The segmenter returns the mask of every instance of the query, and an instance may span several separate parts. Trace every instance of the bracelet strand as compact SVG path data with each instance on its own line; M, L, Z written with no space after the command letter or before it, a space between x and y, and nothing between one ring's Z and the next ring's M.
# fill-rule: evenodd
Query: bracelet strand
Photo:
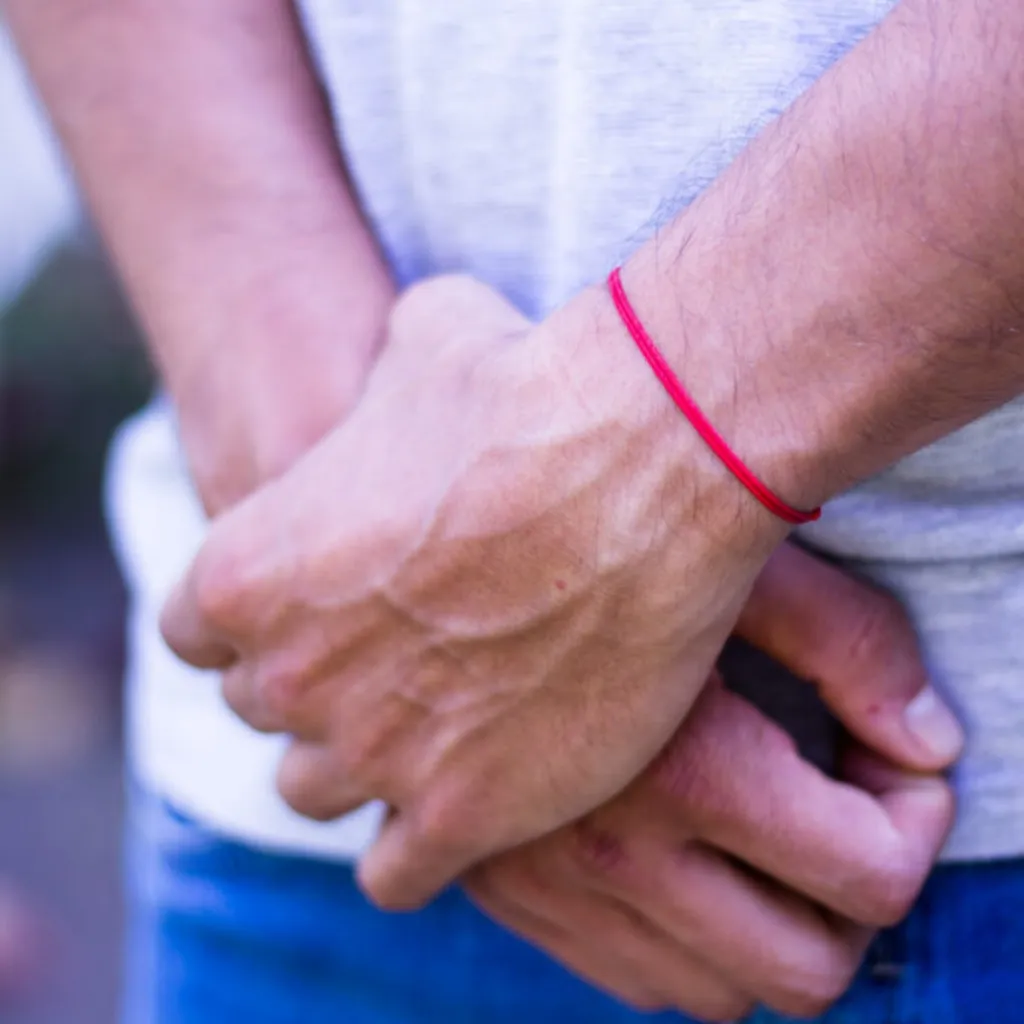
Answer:
M794 508L779 497L750 470L708 420L686 390L644 327L627 297L621 279L620 268L616 267L608 277L608 286L613 302L624 325L669 395L699 435L729 470L761 504L776 516L793 525L797 525L817 520L821 513L820 507L807 512Z

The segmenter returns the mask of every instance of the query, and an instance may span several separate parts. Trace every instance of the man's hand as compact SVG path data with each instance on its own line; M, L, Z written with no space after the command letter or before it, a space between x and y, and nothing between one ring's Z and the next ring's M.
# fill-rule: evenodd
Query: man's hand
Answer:
M940 777L900 771L858 745L844 759L841 781L833 781L800 758L788 736L747 702L714 682L653 766L622 795L578 823L475 868L465 881L470 893L490 914L585 978L625 1000L646 1008L671 1007L701 1018L733 1021L761 1002L785 1014L816 1015L845 991L875 927L894 923L905 915L938 853L952 819L952 793ZM853 732L909 765L937 767L955 755L962 740L959 729L927 685L911 628L893 601L792 547L783 547L761 575L738 631L798 674L816 680L822 697Z
M162 624L171 647L193 664L225 668L224 691L233 708L257 728L289 732L298 739L281 766L280 786L289 802L305 815L330 819L373 797L387 801L394 813L361 868L361 880L374 899L391 906L417 904L479 859L553 830L610 798L636 776L661 749L699 692L757 574L786 531L755 504L697 440L631 346L603 290L586 293L535 329L490 289L462 277L423 283L401 299L392 316L389 341L356 412L289 472L215 523L207 544L169 605Z

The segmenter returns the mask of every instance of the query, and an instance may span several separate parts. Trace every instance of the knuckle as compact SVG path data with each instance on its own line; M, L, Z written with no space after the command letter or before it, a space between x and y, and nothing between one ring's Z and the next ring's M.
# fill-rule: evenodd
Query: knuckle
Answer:
M707 761L700 756L701 746L699 740L693 743L674 743L660 754L650 769L650 780L658 794L672 802L678 809L691 809L705 806L713 802L718 789L716 782L707 768Z
M851 616L842 635L842 650L838 652L851 666L871 666L884 665L890 662L895 651L902 652L913 635L905 612L897 600L887 593L879 592L872 595L870 600L863 601Z
M492 873L488 882L490 892L521 907L542 907L550 898L550 887L524 858L512 855L503 866Z
M759 713L755 713L723 717L699 716L690 731L680 734L685 742L674 742L662 752L650 768L648 777L655 793L662 803L669 805L679 822L698 832L710 827L734 820L745 813L752 779L760 778L760 769L752 759L751 752L766 763L778 765L798 757L797 745L791 736ZM726 758L722 752L726 748L735 753Z
M530 904L544 889L530 862L529 846L504 852L474 866L464 877L464 882L470 890L486 896L497 897L520 903Z
M424 326L433 323L439 315L447 318L448 311L453 303L461 305L467 295L475 294L482 286L469 275L456 273L439 275L421 280L411 285L400 295L392 308L389 318L389 328L392 338L401 342L404 338L422 347Z
M320 823L327 823L335 820L340 817L342 812L338 812L325 803L306 793L297 790L288 796L282 791L282 799L299 815L312 821Z
M356 744L345 741L334 744L331 751L333 763L338 774L346 778L359 781L371 786L378 781L370 770L370 763L360 748Z
M813 953L805 956L802 962L790 965L779 971L779 988L769 1003L776 1011L799 1017L816 1017L823 1013L843 995L851 982L858 963L849 950L834 942L819 942Z
M423 310L433 305L431 299L437 278L427 278L414 283L400 293L392 307L389 316L389 327L392 333L401 336L405 333L406 326L415 332L417 322Z
M449 793L424 802L416 813L416 829L421 845L435 852L458 858L472 850L487 849L486 833L480 819L473 814L471 804L465 796Z
M287 805L304 817L321 822L330 820L334 815L330 813L326 805L311 786L307 774L286 756L279 766L276 783L279 794Z
M324 816L318 813L320 809L300 782L293 777L286 775L283 771L279 771L276 785L278 792L285 804L302 817L317 821L325 820Z
M584 820L573 825L568 831L569 839L567 847L570 858L574 866L587 875L608 878L621 878L627 864L627 855L623 843L612 833Z
M405 309L418 313L425 309L446 306L450 297L474 293L482 287L473 276L467 273L452 272L436 274L422 279L410 285L399 297L394 307L393 315L399 314Z
M377 909L387 912L412 912L422 909L426 904L429 897L417 895L413 896L396 889L392 889L386 883L376 883L372 885L363 885L363 891L367 898Z
M295 717L306 688L302 674L291 669L278 667L272 668L264 667L258 674L256 684L259 700L267 720L285 725Z
M235 666L221 676L221 692L227 706L251 728L259 732L274 733L279 731L279 724L262 704L253 690L248 672L241 666Z
M237 561L225 547L209 543L197 557L194 568L194 596L197 610L205 621L216 627L230 632L236 627L242 615L246 589L246 583Z
M953 787L946 778L938 778L932 790L934 820L941 830L942 842L952 827L956 817L957 807L957 797ZM923 882L925 873L930 870L932 861L937 858L940 851L935 845L929 848L930 861L927 865L920 868L916 883L918 889Z
M924 872L905 855L892 855L883 862L878 864L863 881L857 894L857 903L864 909L858 916L862 923L880 927L888 927L896 924L904 918L909 911L924 878Z

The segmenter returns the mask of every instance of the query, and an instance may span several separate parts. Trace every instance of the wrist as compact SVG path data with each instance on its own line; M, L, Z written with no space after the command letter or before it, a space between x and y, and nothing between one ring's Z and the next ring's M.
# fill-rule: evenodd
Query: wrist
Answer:
M759 289L763 277L745 266L741 245L709 237L708 216L696 229L685 214L668 231L639 250L622 269L623 282L640 319L697 407L746 467L784 502L798 509L813 509L853 480L844 477L836 446L830 441L839 412L839 402L830 407L827 399L836 397L832 388L815 387L816 365L803 357L800 333L786 317L774 317L771 302Z
M177 410L182 440L200 497L211 515L223 510L283 472L347 414L357 402L382 343L394 292L389 280L383 277L342 303L336 286L328 293L309 284L310 293L295 303L269 293L239 305L245 310L221 340L190 348L188 361L180 358L166 376ZM310 306L330 294L330 303Z
M570 390L588 409L606 420L607 428L627 433L644 469L632 476L629 486L657 497L659 515L667 528L682 537L692 537L695 530L728 559L762 561L786 537L789 527L757 502L704 442L661 385L619 317L604 283L584 290L543 325L556 365L550 373L557 386ZM685 349L685 339L679 339L674 358Z

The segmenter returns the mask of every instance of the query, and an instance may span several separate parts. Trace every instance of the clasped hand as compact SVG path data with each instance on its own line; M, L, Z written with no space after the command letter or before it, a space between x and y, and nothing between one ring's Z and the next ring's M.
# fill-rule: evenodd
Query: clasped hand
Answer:
M280 786L293 806L311 817L332 818L374 797L387 802L393 814L360 868L362 884L377 901L390 906L415 906L483 857L552 831L612 797L638 774L664 745L699 693L759 568L782 537L782 529L706 457L624 336L607 296L590 291L536 327L489 289L459 277L436 279L409 290L393 309L386 347L354 412L283 475L216 519L202 550L164 612L163 631L172 648L193 665L222 668L226 700L255 728L289 733L296 739L281 768Z
M845 749L834 781L801 757L789 735L714 677L677 733L648 770L619 796L569 827L486 861L465 879L470 893L486 911L588 980L640 1008L674 1008L700 1019L736 1021L760 1002L785 1015L816 1016L846 990L876 927L894 924L905 915L928 873L952 820L952 793L941 776L904 770L860 742ZM911 628L891 599L792 546L783 546L761 574L736 631L799 676L816 680L820 696L852 731L903 762L935 763L957 751L958 730L933 703ZM927 745L917 736L914 720L936 714Z
M633 799L626 788L661 752L707 683L715 658L784 531L717 466L668 402L625 337L603 292L587 291L541 325L532 326L493 292L465 278L441 278L413 288L394 308L387 345L356 411L283 475L220 517L164 614L163 631L172 648L192 664L222 669L225 698L251 726L293 736L278 778L284 798L305 815L327 820L376 797L392 810L359 872L364 889L383 906L414 906L486 858L522 846L470 875L471 889L509 923L559 955L564 944L507 909L530 901L510 895L502 867L558 846L558 830L622 794L602 815ZM804 845L821 853L826 822L802 815L787 788L805 783L817 799L834 798L856 836L881 836L881 849L900 855L901 900L919 885L948 823L949 799L943 783L895 783L885 769L859 769L856 778L869 792L800 775L802 762L763 725L751 735L735 699L714 686L652 771L661 779L676 750L699 749L702 729L722 738L718 760L685 761L710 788L748 795L739 815L754 833L778 826L778 842L749 863L843 914L858 895L856 870L831 880L821 855L811 881L796 878ZM900 671L898 687L871 709L845 689L836 709L863 741L912 770L936 770L954 753L920 742L901 713L924 676ZM736 867L690 845L704 872L766 924L818 920L791 894L765 896L763 882L739 881ZM666 835L699 836L740 858L746 851L742 834L709 835L670 812ZM758 791L753 762L725 757L730 743L748 744L779 767ZM912 809L926 792L928 827L921 829ZM677 1002L661 982L644 994ZM741 992L766 998L753 974ZM595 976L570 950L563 958ZM754 928L746 948L767 934ZM750 803L770 798L771 813Z

